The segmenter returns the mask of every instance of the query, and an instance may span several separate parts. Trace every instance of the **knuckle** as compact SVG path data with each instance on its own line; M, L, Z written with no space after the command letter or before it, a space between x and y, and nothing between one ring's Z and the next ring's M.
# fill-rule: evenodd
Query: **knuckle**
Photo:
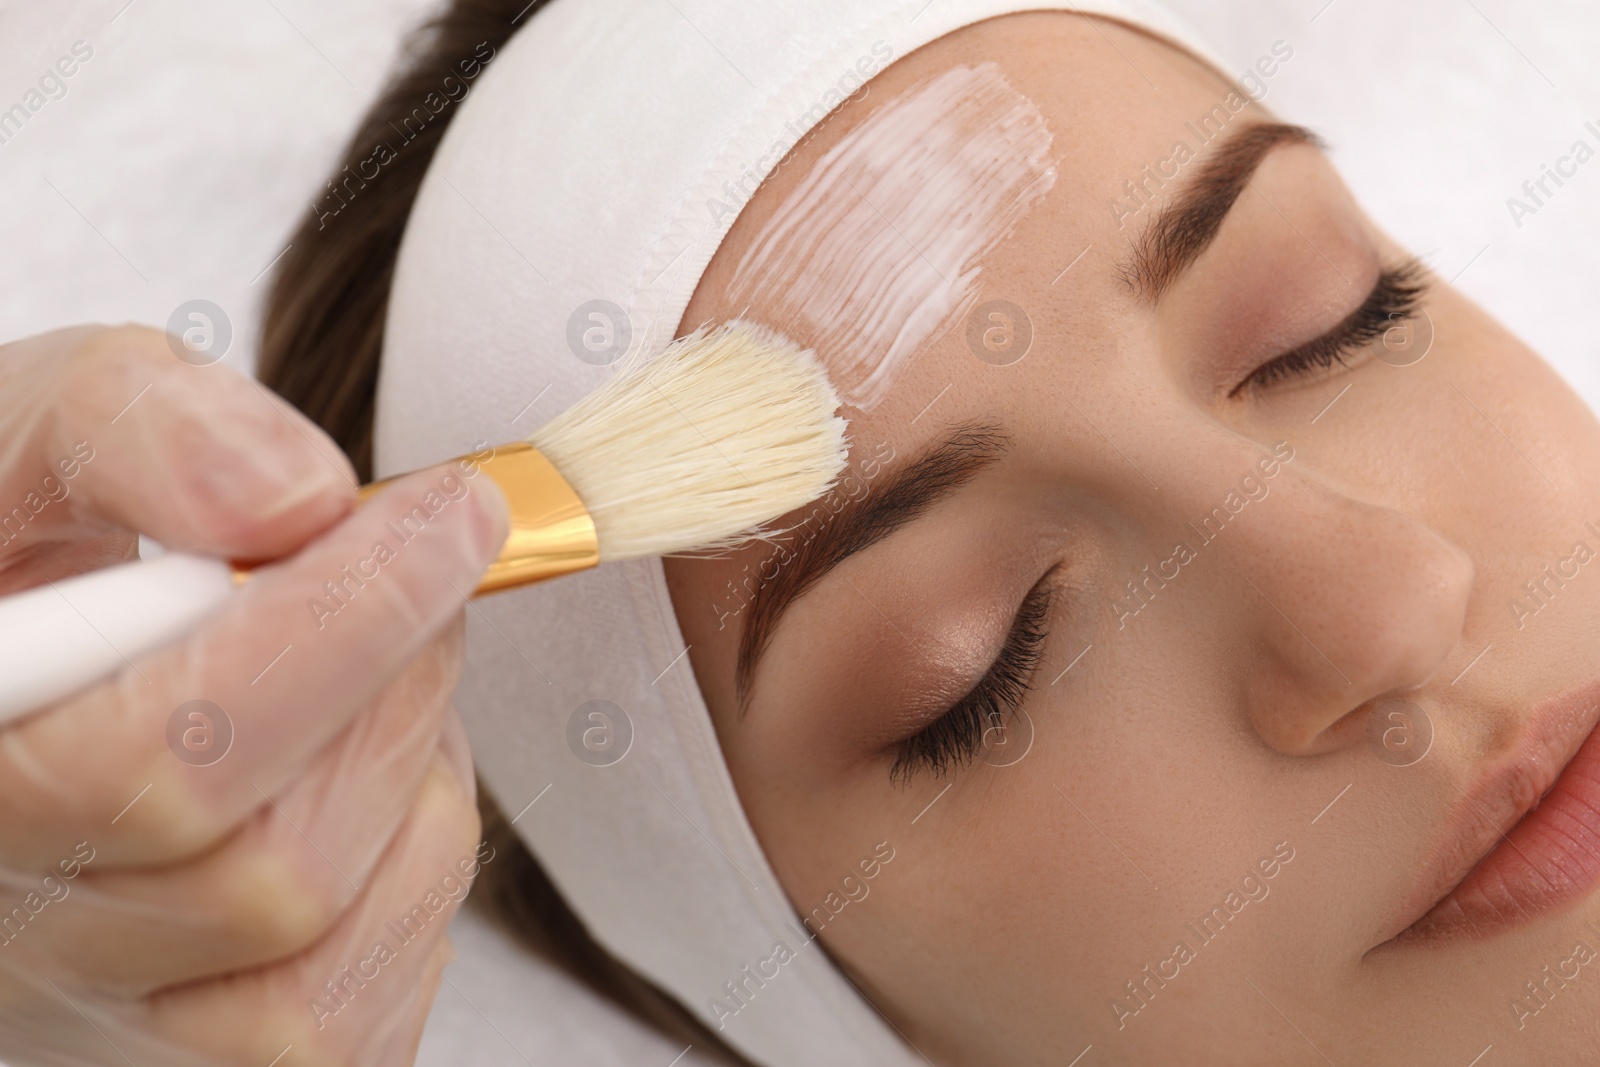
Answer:
M407 667L404 676L410 699L432 711L440 711L447 704L461 676L464 665L463 615L458 613L440 636L423 647Z
M353 898L355 891L310 850L290 848L246 852L232 866L224 893L232 928L250 933L252 954L262 961L292 957L319 941L341 918Z
M213 768L189 766L169 751L164 737L171 703L146 691L144 678L127 673L13 727L0 750L0 853L13 860L23 856L52 863L62 843L88 838L109 857L138 862L170 862L206 851L232 831L240 812L219 786L224 781ZM92 745L85 742L86 731L97 739Z
M118 812L119 840L127 843L120 850L148 862L173 862L203 853L218 844L233 828L233 821L192 784L196 774L189 768L172 766L176 762L169 757L152 761L144 774L122 780L140 779L149 784L113 792L108 788L97 807Z
M326 986L313 984L327 979L313 970L305 970L297 983L274 990L260 1011L257 1029L260 1037L255 1045L266 1054L247 1062L266 1062L289 1045L295 1067L349 1067L353 1064L371 1062L363 1057L369 1055L373 1029L382 1016L381 1004L329 991Z
M189 1053L182 1062L213 1064L278 1064L283 1067L350 1067L351 1058L338 1058L324 1034L319 1034L306 1004L311 991L285 979L284 972L269 972L258 981L211 982L160 991L147 1000L149 1036L168 1050Z
M116 836L109 841L116 853L148 863L173 862L203 854L237 832L254 806L243 797L239 782L223 770L228 765L194 766L180 760L163 742L169 702L129 691L134 684L124 679L106 699L112 702L108 717L122 720L120 759L115 750L102 753L90 764L84 791L91 801L84 811L115 818Z
M230 1012L229 1026L219 1027L215 1018L202 1023L209 1032L205 1043L228 1062L247 1063L266 1063L279 1056L286 1067L350 1067L349 1051L335 1045L335 1035L318 1029L310 1004L317 997L306 976L304 986L284 984L272 987L246 1010Z
M449 846L452 857L474 849L481 835L481 818L474 798L470 796L465 783L457 783L452 771L437 763L435 769L430 772L419 802L433 837L441 847Z

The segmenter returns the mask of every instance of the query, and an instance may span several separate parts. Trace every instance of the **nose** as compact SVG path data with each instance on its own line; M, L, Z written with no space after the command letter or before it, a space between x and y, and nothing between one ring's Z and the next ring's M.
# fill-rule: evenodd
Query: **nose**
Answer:
M1245 666L1245 703L1253 730L1272 748L1289 755L1315 755L1355 741L1361 733L1331 728L1379 697L1419 686L1430 678L1460 638L1474 577L1473 563L1467 553L1418 517L1347 496L1302 467L1284 467L1261 514L1227 531L1233 551L1225 553L1239 581L1229 595L1239 607L1240 647L1254 651Z

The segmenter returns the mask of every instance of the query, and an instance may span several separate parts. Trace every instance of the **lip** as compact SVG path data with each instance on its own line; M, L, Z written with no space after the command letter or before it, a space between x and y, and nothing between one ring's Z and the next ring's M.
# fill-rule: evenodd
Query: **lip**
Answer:
M1437 944L1450 941L1487 938L1551 912L1590 893L1600 882L1600 697L1599 681L1537 706L1512 751L1466 789L1450 812L1442 838L1422 866L1422 874L1398 913L1403 917L1384 944Z

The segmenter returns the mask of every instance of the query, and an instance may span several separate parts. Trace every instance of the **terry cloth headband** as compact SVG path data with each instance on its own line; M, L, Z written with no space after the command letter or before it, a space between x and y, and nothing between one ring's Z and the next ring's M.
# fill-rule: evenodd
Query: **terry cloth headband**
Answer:
M761 181L818 121L892 61L956 29L997 15L1049 8L1100 14L1144 28L1206 58L1193 33L1149 0L1098 0L1069 4L1008 0L554 0L517 31L463 99L425 178L405 232L388 309L375 440L379 475L417 468L525 435L617 371L606 351L647 359L669 343L708 262ZM469 613L468 664L456 698L469 727L480 775L589 931L607 949L680 1000L749 1057L770 1067L885 1067L922 1062L821 951L785 896L743 813L688 660L658 559L620 563L475 602Z

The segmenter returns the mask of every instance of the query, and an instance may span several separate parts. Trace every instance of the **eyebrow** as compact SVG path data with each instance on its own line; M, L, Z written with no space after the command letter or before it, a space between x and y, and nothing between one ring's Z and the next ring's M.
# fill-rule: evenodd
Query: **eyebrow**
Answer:
M1323 139L1305 127L1278 123L1253 123L1227 139L1215 153L1203 163L1198 174L1174 202L1161 210L1135 242L1133 253L1121 272L1139 295L1151 301L1158 300L1165 291L1210 245L1227 215L1268 153L1282 144L1303 144L1325 149Z
M835 515L824 514L822 528L804 539L770 579L759 583L752 596L748 620L740 640L735 679L741 707L747 699L756 667L785 611L832 570L853 555L877 543L926 513L934 504L956 492L1006 452L1010 438L995 425L968 425L960 428L862 496L845 504Z

